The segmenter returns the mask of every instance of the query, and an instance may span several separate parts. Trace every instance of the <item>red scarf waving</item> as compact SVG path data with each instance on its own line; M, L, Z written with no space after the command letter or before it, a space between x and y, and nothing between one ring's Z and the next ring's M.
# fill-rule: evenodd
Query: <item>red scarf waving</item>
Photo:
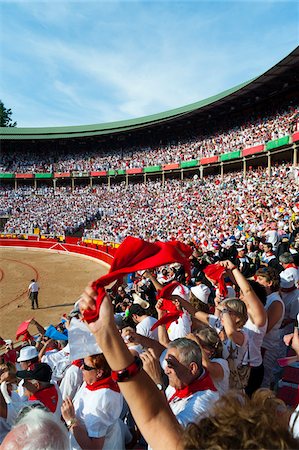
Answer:
M171 397L169 398L168 403L170 403L173 399L178 398L182 399L186 398L195 393L201 391L209 390L213 391L217 391L217 390L214 385L209 373L205 370L204 374L185 387L181 389L177 389Z
M207 277L211 279L213 281L218 283L218 287L220 295L225 298L227 295L227 290L225 282L223 276L224 271L225 273L225 268L222 266L218 264L209 264L203 271Z
M116 392L120 392L119 388L117 384L117 383L112 380L111 376L109 376L109 377L101 379L97 381L90 385L86 384L86 388L89 390L93 391L101 389L110 389Z
M192 253L191 247L178 241L150 243L134 237L127 237L116 251L112 264L108 273L94 282L92 286L97 293L96 310L86 310L84 313L84 319L88 322L93 322L98 318L100 306L106 293L104 287L117 279L121 278L125 275L132 272L149 269L174 262L178 262L184 266L186 272L190 273L190 263L189 258Z
M161 306L161 310L168 312L152 326L151 331L155 330L158 326L163 325L168 329L172 322L177 321L179 317L183 316L183 311L178 310L171 300L171 296L174 290L179 286L181 286L181 284L175 281L160 289L162 290L157 294L157 299L164 299Z

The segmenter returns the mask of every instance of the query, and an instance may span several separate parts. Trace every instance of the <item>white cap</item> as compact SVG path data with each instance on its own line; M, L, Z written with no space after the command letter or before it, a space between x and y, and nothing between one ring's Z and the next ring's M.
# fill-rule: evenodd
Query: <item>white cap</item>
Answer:
M191 288L191 292L202 302L206 304L208 303L208 299L211 292L211 290L204 284L200 284L202 285L198 285Z
M149 302L146 302L148 301L142 299L137 293L134 293L132 294L134 302L133 300L134 305L135 304L139 304L143 309L148 309L150 306Z
M5 344L8 345L12 345L12 340L10 339L6 339L8 340L4 340Z
M17 362L21 362L28 361L37 357L38 356L38 352L36 348L37 347L31 346L25 346L27 347L23 347L20 351L19 358L18 356Z
M173 291L171 295L176 295L182 298L187 301L189 301L189 290L186 286L182 285L178 285Z

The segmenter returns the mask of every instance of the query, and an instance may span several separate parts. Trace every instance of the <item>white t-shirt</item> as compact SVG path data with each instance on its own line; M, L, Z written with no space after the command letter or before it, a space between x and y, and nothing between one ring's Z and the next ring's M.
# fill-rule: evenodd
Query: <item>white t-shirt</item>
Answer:
M289 422L289 428L290 430L293 435L293 437L298 439L299 437L299 404L291 416Z
M221 358L212 358L211 361L212 363L216 363L220 364L223 370L224 374L223 379L221 380L217 380L213 379L213 381L214 385L218 392L220 396L226 394L229 389L229 383L230 371L228 363L225 359Z
M265 233L267 242L270 242L272 245L274 250L275 249L276 249L278 242L279 238L278 233L276 230L269 230Z
M65 371L70 364L71 363L69 353L69 351L67 352L63 349L59 351L55 350L51 351L45 353L42 358L41 361L48 364L51 367L52 371L52 379L56 381L60 381Z
M75 365L72 364L65 372L60 385L59 387L61 392L62 397L63 401L66 397L70 397L72 400L81 386L83 382L83 375L81 369Z
M204 417L208 415L209 410L213 405L219 398L219 393L209 390L200 391L190 395L190 396L182 399L177 397L172 400L169 405L176 418L181 425L185 427L191 422L197 422ZM175 391L175 390L172 386L168 386L165 392L167 399L171 398Z
M108 450L120 450L124 448L123 437L119 420L123 405L123 398L121 394L110 389L105 388L92 391L87 389L85 381L75 396L73 402L75 410L76 416L85 426L89 437L96 438L105 437L103 449ZM81 448L71 433L71 449L76 450L81 450Z
M246 354L244 361L245 363L249 363L251 367L257 367L261 365L263 361L261 353L261 348L265 334L266 334L268 323L268 318L263 327L258 327L252 322L249 317L243 328L243 332L244 331L248 337L248 351Z
M39 286L37 282L31 282L28 288L30 292L38 292L39 288Z
M265 306L266 312L275 301L280 302L283 307L282 309L282 313L280 318L269 332L264 336L262 347L268 350L271 350L274 346L278 346L280 342L280 327L284 317L285 313L285 307L283 302L278 292L274 292L267 296L267 298Z
M167 330L169 338L172 341L178 338L184 337L191 332L191 328L192 322L190 315L187 311L183 310L183 314L182 316L178 318L177 322L172 322Z
M153 317L149 316L145 318L142 321L136 325L136 332L141 335L153 339L158 340L158 330L157 328L151 332L151 328L157 321L158 320Z

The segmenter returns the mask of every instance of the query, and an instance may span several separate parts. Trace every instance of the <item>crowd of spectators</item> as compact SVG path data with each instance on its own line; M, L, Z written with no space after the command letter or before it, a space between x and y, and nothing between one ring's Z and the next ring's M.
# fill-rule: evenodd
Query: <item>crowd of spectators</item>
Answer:
M249 170L245 179L242 172L226 173L222 180L219 175L210 176L200 179L196 176L191 179L179 180L151 181L126 185L122 183L109 186L103 185L76 187L73 192L70 187L51 188L43 186L36 190L32 187L21 187L17 189L2 187L0 191L0 211L9 215L4 231L8 233L30 233L35 228L39 228L41 234L63 235L72 233L80 227L86 227L87 220L92 223L92 228L85 230L84 237L95 238L108 242L121 243L126 236L136 236L150 241L179 239L185 242L191 241L211 248L213 244L233 235L238 238L247 239L252 236L262 236L270 226L276 227L280 235L288 232L298 201L298 169L288 164L273 166L270 178L265 169Z
M298 107L294 106L282 111L278 111L274 114L251 119L240 125L236 125L222 129L219 125L217 129L209 132L198 131L189 136L170 140L166 143L154 143L150 145L132 145L128 146L119 144L117 148L110 148L101 149L101 145L97 150L83 152L59 154L49 150L46 155L29 151L20 153L12 152L8 154L2 153L0 157L0 172L28 172L32 173L45 172L68 172L77 171L81 172L98 171L103 171L111 169L122 169L137 168L154 165L159 165L209 157L266 143L268 141L288 135L297 130L298 112Z
M71 311L59 320L58 325L45 327L33 318L19 325L16 335L23 340L16 350L12 341L0 338L0 420L1 426L0 441L2 450L16 449L64 450L148 448L207 449L257 448L272 449L297 449L299 441L298 375L292 385L282 380L283 366L299 375L299 336L297 327L299 315L299 284L298 251L290 248L279 255L279 239L271 229L267 235L268 243L258 269L253 263L248 278L244 275L245 260L241 237L234 242L236 254L226 240L221 252L215 248L205 260L198 247L167 241L163 246L136 238L128 238L119 248L109 272L84 290ZM282 400L281 390L286 384L294 395ZM116 279L121 283L117 288L103 289Z

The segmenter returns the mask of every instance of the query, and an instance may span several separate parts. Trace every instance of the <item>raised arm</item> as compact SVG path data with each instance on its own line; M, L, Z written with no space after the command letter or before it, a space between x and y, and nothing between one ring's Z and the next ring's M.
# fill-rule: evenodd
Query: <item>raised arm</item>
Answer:
M137 333L133 331L128 331L127 333L129 337L130 342L138 343L139 344L146 348L152 348L154 351L156 356L159 357L165 349L166 347L156 340L142 335Z
M175 417L171 411L165 398L143 369L139 373L125 382L119 383L119 387L127 402L138 427L149 445L154 449L166 448L181 449L183 444L180 442L181 434L181 429ZM101 305L99 318L94 322L89 324L90 329L93 333L106 358L108 363L113 371L118 371L128 367L134 360L132 355L123 341L115 325L114 320L111 301L106 295ZM94 309L96 297L96 293L89 287L85 291L80 302L81 312L89 308Z
M246 279L237 267L230 261L221 261L220 264L225 267L229 274L232 274L241 291L243 295L242 299L246 306L248 314L251 320L256 326L260 327L264 325L267 319L267 315L263 305Z
M245 338L243 333L239 330L238 330L236 325L230 316L228 309L223 305L219 304L218 308L221 312L222 316L222 321L225 332L228 338L232 340L236 345L242 346Z

